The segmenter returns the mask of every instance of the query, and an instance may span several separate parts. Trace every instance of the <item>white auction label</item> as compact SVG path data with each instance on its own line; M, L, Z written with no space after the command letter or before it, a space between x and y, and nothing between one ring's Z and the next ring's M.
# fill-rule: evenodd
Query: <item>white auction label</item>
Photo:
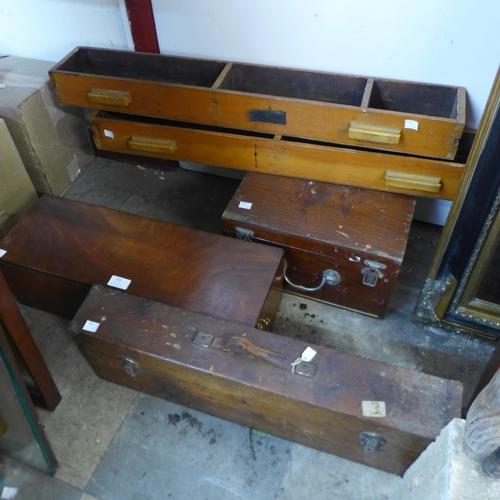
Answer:
M315 356L316 355L316 351L310 347L307 347L304 351L301 356L301 359L306 362L310 362Z
M0 258L4 256L7 252L6 250L0 249Z
M247 202L240 201L238 208L249 209L251 209L253 203Z
M407 129L411 129L417 131L418 131L419 125L418 121L412 120L405 120L404 128Z
M92 332L96 332L98 328L100 325L100 323L88 320L87 320L82 329L86 331Z
M104 136L114 139L114 133L112 131L105 129L104 132Z
M131 281L132 280L114 275L113 275L107 284L114 287L125 290L127 289L131 282Z
M2 491L0 498L3 500L7 500L14 499L17 494L18 490L18 488L14 487L9 487L5 486Z
M362 401L362 410L363 416L370 417L386 417L386 407L385 402L381 401Z

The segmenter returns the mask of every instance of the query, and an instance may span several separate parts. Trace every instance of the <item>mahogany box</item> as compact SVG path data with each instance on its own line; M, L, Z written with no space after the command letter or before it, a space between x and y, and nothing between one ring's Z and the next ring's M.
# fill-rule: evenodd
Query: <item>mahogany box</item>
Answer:
M44 195L37 203L0 242L0 268L19 302L69 318L74 316L93 283L123 289L133 294L193 311L224 319L262 328L270 328L280 303L282 283L282 250L252 243L233 240L222 236L70 200Z
M380 318L384 316L403 260L416 199L405 195L278 176L253 173L247 174L223 214L224 232L237 238L278 246L285 250L285 275L284 290Z

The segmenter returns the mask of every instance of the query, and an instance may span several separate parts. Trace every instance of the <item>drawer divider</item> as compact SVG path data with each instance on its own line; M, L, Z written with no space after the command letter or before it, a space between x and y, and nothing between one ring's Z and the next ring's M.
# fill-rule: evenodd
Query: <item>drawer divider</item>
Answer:
M361 104L361 106L360 106L362 110L366 110L369 106L373 90L374 82L374 78L368 78L366 84Z
M228 62L216 80L212 86L212 90L216 90L220 88L221 84L223 83L231 69L233 65L233 63L232 62Z

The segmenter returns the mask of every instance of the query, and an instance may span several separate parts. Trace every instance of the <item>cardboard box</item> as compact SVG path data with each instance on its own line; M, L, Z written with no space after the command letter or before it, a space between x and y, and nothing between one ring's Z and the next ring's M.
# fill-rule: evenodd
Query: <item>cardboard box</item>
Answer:
M26 171L20 156L11 137L4 120L0 118L0 227L0 237L2 237L10 230L20 217L34 205L38 199L35 189Z
M37 192L61 195L93 156L85 120L81 109L61 105L56 98L53 85L49 80L48 71L53 66L52 62L8 56L0 58L0 115L5 121L33 185Z

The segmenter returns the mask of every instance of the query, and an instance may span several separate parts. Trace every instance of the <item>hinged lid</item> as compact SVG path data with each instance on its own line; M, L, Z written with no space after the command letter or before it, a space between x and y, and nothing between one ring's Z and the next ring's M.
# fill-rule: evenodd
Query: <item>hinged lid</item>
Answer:
M332 256L340 247L352 250L353 254L361 253L371 255L371 260L387 259L400 263L403 258L416 199L408 196L353 187L257 173L248 173L223 214L225 224L231 223L248 232L253 232L252 238L269 240L281 245L302 248Z

